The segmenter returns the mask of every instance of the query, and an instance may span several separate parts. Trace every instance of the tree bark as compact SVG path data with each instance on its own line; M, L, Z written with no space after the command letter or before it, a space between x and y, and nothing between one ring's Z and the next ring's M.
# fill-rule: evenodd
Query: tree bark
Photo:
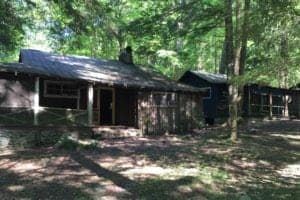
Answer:
M224 39L223 45L221 59L219 66L219 73L222 74L227 74L227 70L225 69L227 69L226 60L226 48L227 50L226 46L226 42Z
M288 64L287 66L288 60L288 37L286 32L284 30L281 35L280 52L280 54L282 58L282 65L280 74L281 76L281 87L286 88L288 88ZM284 112L284 117L289 117L288 102L288 95L285 95L284 98L284 107L285 105Z
M241 38L242 44L241 54L240 61L240 75L243 75L245 70L246 62L247 49L248 33L249 13L250 7L250 0L245 0L243 21L242 30L242 34Z
M248 32L249 14L250 4L250 0L245 0L244 3L244 11L242 15L243 23L241 26L241 49L240 58L239 75L243 76L245 71L246 61L247 50ZM244 95L244 83L243 83L239 85L239 112L241 116L243 113Z
M235 61L233 53L234 46L233 43L233 23L232 16L233 18L232 7L232 0L225 0L225 34L226 56L226 60L225 62L227 67L229 82L229 93L228 97L229 105L229 123L231 131L231 140L236 142L237 138L237 123L238 115L237 110L238 112L237 99L238 89L234 83L233 84L233 80L235 75L235 67L237 63L233 61Z
M242 104L243 88L243 84L240 84L235 78L244 73L245 64L246 60L246 56L248 33L247 29L248 23L248 15L250 4L250 0L245 0L242 4L241 0L235 0L235 28L233 25L233 17L232 0L225 0L225 30L226 60L226 64L228 72L229 84L229 123L231 130L231 140L236 142L238 135L238 120L241 113ZM242 7L243 9L244 12L242 12Z

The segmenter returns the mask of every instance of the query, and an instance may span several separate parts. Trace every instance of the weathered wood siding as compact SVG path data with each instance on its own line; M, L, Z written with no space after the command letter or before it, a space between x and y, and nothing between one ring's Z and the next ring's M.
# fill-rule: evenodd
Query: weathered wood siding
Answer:
M291 96L291 103L289 105L289 112L291 117L300 118L300 91L294 91Z
M16 76L13 74L6 73L2 73L1 75L0 73L0 107L10 107L12 108L25 107L29 108L33 106L34 86L34 79L33 77L25 76Z
M183 133L191 130L198 127L201 122L201 116L202 112L201 99L200 95L194 94L163 93L147 92L138 92L138 123L140 130L141 128L144 134L162 134L167 132L174 133Z

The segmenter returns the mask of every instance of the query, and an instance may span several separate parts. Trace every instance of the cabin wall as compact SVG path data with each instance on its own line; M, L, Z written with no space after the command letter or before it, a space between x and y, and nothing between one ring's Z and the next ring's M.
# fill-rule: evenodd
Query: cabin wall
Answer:
M5 74L0 74L0 107L11 108L29 108L33 106L34 90L34 79L33 77L25 76L15 76L14 74L4 73Z
M294 91L291 96L291 103L289 105L289 112L291 117L294 118L299 118L300 120L300 91Z
M223 118L228 116L228 101L227 97L228 91L228 86L225 84L213 84L190 73L186 73L180 78L179 82L199 88L211 88L211 93L210 97L203 97L202 101L204 117L207 118Z
M202 118L203 120L203 111L202 100L201 102L202 96L199 94L195 94L189 93L191 94L178 94L177 97L178 101L179 99L178 105L177 105L180 112L176 114L177 118L177 122L179 126L179 133L183 133L187 131L192 131L190 130L202 127L203 123Z
M138 123L139 127L143 132L145 134L163 134L167 132L172 133L183 133L199 127L201 122L202 106L200 99L201 99L200 94L183 94L175 93L153 92L138 92Z
M206 99L205 97L203 100L203 106L204 114L209 118L223 118L228 117L229 113L228 98L228 86L224 84L212 84L211 89L211 97Z
M6 125L33 124L33 113L32 109L34 96L34 79L33 77L17 75L10 73L1 73L0 76L0 125Z

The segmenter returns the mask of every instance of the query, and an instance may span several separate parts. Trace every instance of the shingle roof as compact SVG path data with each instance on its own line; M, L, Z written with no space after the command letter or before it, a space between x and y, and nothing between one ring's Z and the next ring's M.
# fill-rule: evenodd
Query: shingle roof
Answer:
M125 64L119 61L98 59L80 56L69 56L50 53L37 50L26 49L22 49L20 53L20 63L2 64L0 67L2 71L14 71L61 78L66 79L82 80L92 82L98 82L104 84L120 86L169 91L183 91L196 92L200 91L199 89L182 84L180 84L157 72L150 68Z
M203 71L194 71L190 70L191 73L209 82L209 83L220 84L226 84L228 80L227 81L227 76L223 74L218 74L210 73Z

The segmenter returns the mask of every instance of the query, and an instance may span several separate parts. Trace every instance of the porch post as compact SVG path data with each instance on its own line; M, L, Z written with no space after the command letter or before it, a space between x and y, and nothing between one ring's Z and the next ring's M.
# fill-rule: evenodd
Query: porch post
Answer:
M90 83L88 85L88 98L87 96L88 100L87 102L88 118L88 124L90 127L93 123L93 85L94 84Z
M271 120L273 116L272 111L273 103L272 98L272 94L270 91L269 96L269 117Z
M296 105L298 105L298 118L300 118L300 91L299 94L295 94L297 95L296 98Z
M112 92L112 124L115 125L115 89L113 89Z
M251 95L250 86L249 84L247 90L248 88L248 117L252 116L251 115Z
M284 117L288 117L287 118L289 117L289 113L288 102L289 97L285 92L284 95Z
M260 111L262 115L263 109L263 96L264 95L260 94Z
M35 126L38 125L38 120L39 104L39 77L36 77L35 80L35 85L34 100L34 107L33 105L34 113L34 124Z

